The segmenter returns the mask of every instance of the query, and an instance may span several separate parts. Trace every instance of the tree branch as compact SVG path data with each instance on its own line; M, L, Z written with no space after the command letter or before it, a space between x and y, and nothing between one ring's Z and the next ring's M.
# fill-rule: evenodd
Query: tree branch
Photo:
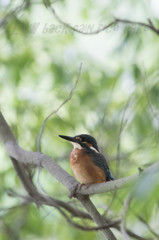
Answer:
M50 172L53 177L54 177L66 187L69 191L73 188L79 184L76 180L59 166L50 156L37 152L31 152L23 150L17 143L12 133L1 112L0 113L0 138L4 144L6 150L9 156L10 156L14 158L18 161L20 162L34 164L38 166L40 165ZM81 189L77 189L77 193L80 194L84 195L88 195L106 192L113 191L117 189L119 189L138 179L139 174L138 173L131 176L116 180L104 183L97 184L93 184L88 188L87 189L84 185ZM152 165L144 170L142 174L143 174L154 169L157 169L159 166L159 160Z
M17 14L23 10L29 7L28 1L23 0L22 3L12 10L8 12L4 18L2 19L0 19L0 27L5 26L7 23L8 25L9 19L10 21L13 17L17 17Z
M95 35L105 30L113 25L115 25L117 22L117 20L115 20L101 28L95 31L90 32L88 33L89 32L84 32L72 26L71 24L67 23L60 18L57 14L54 8L50 5L49 8L51 12L54 16L58 22L65 26L66 28L70 29L75 32L85 35Z
M148 20L149 24L141 22L128 20L127 19L115 18L116 21L122 23L126 24L130 24L142 26L147 28L154 32L158 35L159 35L159 29L158 29L153 25L151 20L149 18Z
M148 23L145 23L136 21L126 20L128 19L115 18L114 21L110 22L110 23L105 25L101 28L95 31L89 32L84 32L72 26L71 24L67 23L60 18L57 14L54 8L50 5L48 7L58 22L65 26L66 28L70 29L75 32L85 35L93 35L98 34L102 32L112 26L118 24L116 23L130 24L137 25L145 27L149 29L158 35L159 35L159 29L156 28L150 19L148 19Z
M52 176L56 178L60 182L70 191L72 191L72 188L77 187L78 183L75 179L66 172L50 157L44 154L37 152L31 152L23 150L17 143L10 129L1 112L0 113L0 138L3 143L8 154L11 157L22 163L32 163L39 166L39 164L50 172ZM101 216L88 197L89 196L82 196L85 195L99 193L111 191L118 189L137 179L139 174L135 174L125 178L112 181L106 183L96 184L92 184L88 189L82 186L81 190L77 189L77 196L82 205L86 208L92 219L96 222L99 227L105 226L106 224L105 220ZM141 175L146 173L150 171L157 170L159 167L159 161L158 161L143 171ZM102 230L104 236L111 240L115 240L115 236L111 234L113 233L108 229Z
M78 198L87 211L90 215L94 221L95 222L101 227L106 225L108 223L105 220L99 213L91 201L90 202L89 196L87 196L79 195ZM116 240L115 236L114 235L108 227L107 229L103 229L101 230L106 239L111 240Z
M35 202L39 207L41 204L45 204L47 205L56 207L57 206L61 207L69 212L72 216L77 217L79 217L85 219L91 219L89 215L85 212L81 211L76 208L76 209L69 204L63 201L53 198L49 196L44 195L38 192L36 188L31 180L27 174L23 165L19 162L12 158L11 158L13 165L21 182L29 195L27 198L28 201L28 197L32 197L29 199L32 199L32 202Z
M1 112L0 113L0 138L2 141L9 156L15 159L20 162L25 163L31 163L39 166L39 164L50 172L52 176L56 178L59 181L70 191L78 185L78 182L71 176L66 172L50 157L46 155L42 154L38 152L31 152L23 150L17 143L10 129ZM93 204L90 200L88 196L83 196L79 193L78 192L77 196L79 200L86 209L96 224L100 227L102 227L106 225L106 223L102 216L99 213ZM115 236L114 235L109 228L106 228L101 230L106 239L112 240L116 240Z
M156 238L157 239L159 239L159 234L156 233L151 227L144 219L144 218L138 215L137 218L138 216L138 218L149 230Z

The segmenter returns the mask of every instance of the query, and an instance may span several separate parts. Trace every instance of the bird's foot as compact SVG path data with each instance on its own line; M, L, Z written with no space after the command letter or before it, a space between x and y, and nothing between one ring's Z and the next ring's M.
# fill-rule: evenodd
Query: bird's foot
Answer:
M86 189L90 187L89 186L93 183L86 183L88 184L81 183L79 184L77 184L71 187L70 190L69 197L70 199L74 197L77 197L78 194L77 193L78 188L80 191L81 189L84 185Z
M72 199L72 197L76 197L76 194L79 184L75 184L77 185L72 186L70 190L69 191L69 198Z
M87 188L92 184L88 183L90 184L83 184L83 183L79 185L79 189L80 191L82 187L85 186L87 190Z
M87 188L91 185L91 183L87 184L82 184L84 183L80 184L77 184L71 187L72 188L68 191L70 192L69 195L70 200L72 197L77 197L77 192L78 188L80 191L82 187L85 186L87 190Z

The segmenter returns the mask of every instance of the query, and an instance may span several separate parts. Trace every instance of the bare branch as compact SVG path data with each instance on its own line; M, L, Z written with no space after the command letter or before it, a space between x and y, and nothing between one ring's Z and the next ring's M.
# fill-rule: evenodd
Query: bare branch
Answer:
M88 196L86 196L78 195L78 198L84 207L91 216L95 223L96 222L100 228L101 227L102 227L106 225L108 223L105 220L99 213L92 202L90 200ZM106 239L111 240L116 240L115 236L114 235L110 229L109 228L101 230Z
M56 114L67 102L71 100L72 97L78 83L80 78L82 68L82 64L81 62L79 69L77 76L77 77L76 81L69 94L67 98L54 110L47 116L43 122L41 127L40 130L37 141L37 151L40 152L41 150L41 140L45 127L46 124L49 118Z
M5 208L0 208L0 218L2 215L2 218L5 214L5 216L9 214L10 211L23 207L29 204L31 202L29 201L24 201L20 204L18 204L14 206Z
M119 131L117 145L117 155L116 170L116 175L117 179L119 176L120 160L121 157L120 156L121 140L121 136L124 129L126 125L128 120L126 119L125 118L126 112L129 106L132 95L130 95L128 99L124 108L124 109L121 120Z
M84 32L72 26L71 24L67 23L60 18L57 14L54 8L50 5L49 8L51 12L57 20L57 21L63 25L67 28L70 29L75 32L85 35L93 35L98 34L102 32L112 26L118 24L116 23L130 24L142 26L147 28L154 32L158 35L159 35L159 29L156 28L150 19L148 19L149 24L141 22L128 20L127 19L115 18L115 20L106 25L99 29L95 31L89 32Z
M17 14L28 7L28 1L23 0L25 1L21 2L23 3L21 4L12 10L8 12L4 18L2 19L0 19L0 27L5 26L12 18L16 16L17 18Z
M65 186L68 190L72 190L73 187L77 186L78 182L70 175L59 166L52 158L47 155L37 152L31 152L23 150L16 142L16 141L11 131L2 114L0 112L0 138L4 144L6 150L9 156L10 156L16 159L17 161L25 163L31 163L36 165L39 166L39 164L51 173L52 176L54 177ZM80 189L77 190L77 194L88 195L100 193L112 191L118 189L119 189L138 179L139 174L138 173L131 176L116 180L104 183L96 184L92 184L88 189L84 186ZM157 170L159 167L159 161L158 161L153 164L144 170L142 174L146 173L152 170Z
M151 30L157 34L158 36L159 34L159 29L158 29L152 25L152 22L150 19L148 20L149 24L141 22L128 20L127 19L115 18L117 22L124 23L125 24L129 24L142 26L147 28ZM151 21L151 23L149 22Z
M23 197L18 195L14 193L11 193L12 196L18 196L24 198L22 199L26 199L20 204L16 205L9 208L1 208L0 211L0 215L5 214L5 216L9 214L9 212L15 209L22 207L31 203L32 202L34 202L34 199L31 197L27 196ZM127 233L132 237L139 240L151 240L153 239L144 238L140 236L137 235L131 231L127 229L126 228ZM107 220L108 223L107 226L114 228L118 230L120 230L119 225L114 222L112 224L112 222ZM100 227L92 227L94 228L89 227L85 227L84 231L87 231L100 230ZM92 220L88 214L81 211L83 213L86 215L86 219L87 217L88 215L88 219ZM47 204L47 202L44 202L46 203L42 203L50 206L52 206L51 204ZM82 229L80 230L84 230L79 227L81 226L80 224L77 228ZM77 217L78 217L82 218L81 215L77 215ZM70 224L72 225L75 223L73 222ZM73 217L76 217L74 214L73 213ZM78 212L76 213L78 214Z
M159 29L155 27L151 19L148 19L148 23L144 23L139 21L134 21L126 19L116 18L111 22L110 23L95 31L89 32L84 32L72 26L71 24L67 23L60 18L57 14L55 10L48 1L45 2L48 4L45 4L47 8L49 8L51 12L57 20L57 21L63 25L67 28L70 29L75 32L85 35L93 35L98 34L102 32L112 26L118 24L116 23L130 24L135 25L142 26L149 29L158 35L159 35ZM23 3L16 8L9 12L0 22L0 27L4 26L5 24L9 22L10 19L22 10L28 7L30 3L28 2L30 1L24 1Z
M152 238L148 238L142 237L132 232L131 230L127 229L126 230L126 231L130 237L133 237L134 239L141 240L154 240ZM120 230L120 227L117 225L113 227L116 228L114 229Z
M69 223L73 226L81 230L86 231L97 231L111 227L114 227L120 223L120 220L113 221L115 222L110 221L106 224L104 226L98 227L87 227L80 224L78 224L72 221L68 216L58 205L54 204L52 204L52 199L47 197L46 196L46 200L44 197L43 201L41 198L41 204L50 205L48 206L53 206L64 216L68 223ZM22 204L14 206L10 208L0 209L0 212L9 212L7 211L13 210L22 206L24 206L33 202L35 202L35 199L33 197L29 196L24 196L16 193L12 191L9 194L10 196L19 197L23 199L24 201ZM88 214L89 218L87 219L92 220ZM77 216L80 217L82 216Z
M25 171L25 169L23 165L19 162L12 158L11 158L13 165L21 182L32 200L32 202L35 202L39 207L41 204L45 204L51 206L58 206L63 208L69 212L70 213L75 217L79 217L85 219L91 219L89 215L86 213L77 209L73 208L72 206L65 202L39 193L31 180ZM27 196L27 200L28 202L28 198Z
M101 28L95 31L89 32L90 33L81 31L80 30L74 27L70 24L63 21L57 14L54 8L50 6L49 7L49 8L51 12L57 20L57 21L63 25L67 28L70 29L75 32L85 35L94 35L99 33L105 30L113 25L115 25L117 22L117 20L115 20Z
M2 114L0 112L0 138L2 141L9 156L15 159L20 162L25 163L32 163L39 166L39 163L51 173L53 177L54 177L64 185L68 190L72 190L73 187L77 186L78 182L71 176L66 172L50 157L46 155L42 154L38 152L32 152L26 151L19 147L9 127ZM92 219L96 222L99 227L107 225L101 216L90 200L86 195L85 197L81 194L85 195L104 192L115 190L125 186L132 181L136 180L138 177L138 173L129 177L108 182L109 183L93 184L88 189L84 187L77 191L77 196L82 205L86 208ZM144 170L141 174L145 174L151 171L157 172L159 167L159 161L149 167ZM115 236L112 233L109 228L102 230L105 237L111 240L116 240Z
M157 130L156 127L154 133L158 144L159 142L159 137L158 139L159 133L159 112L155 109L154 111L150 96L149 91L149 89L146 81L148 77L147 74L146 70L144 68L143 73L143 77L142 79L143 83L144 91L146 95L146 100L148 105L148 109L150 113L150 114L155 121L157 125Z
M58 207L59 212L64 216L68 223L69 223L73 226L81 230L86 231L97 231L107 229L108 231L108 228L113 227L121 222L119 220L111 223L106 224L100 227L86 227L82 225L78 224L74 222L66 215L64 211L59 208ZM107 238L110 239L115 239L113 238Z
M159 234L156 233L151 227L144 219L144 218L138 215L137 218L138 216L138 218L149 230L158 240L159 238Z
M15 159L20 162L27 163L32 163L39 166L39 162L40 163L42 167L46 168L54 177L64 185L67 189L72 191L72 188L77 186L78 182L71 176L66 172L50 157L46 155L42 154L38 152L32 152L26 151L19 147L9 127L2 114L0 112L0 138L4 144L6 150L9 156ZM105 221L94 206L92 202L90 200L88 196L83 197L80 193L77 193L78 198L79 200L86 209L87 210L91 217L99 227L107 225ZM112 240L116 240L115 236L114 235L109 228L108 228L101 230L106 239Z
M123 115L122 113L121 121L119 129L117 144L117 149L116 164L116 178L120 177L119 176L120 164L121 155L120 151L121 152L120 148L121 144L121 136L124 129L127 123L127 119L125 119L126 112L129 106L132 95L127 99L127 100L126 104L124 108ZM112 196L112 198L109 205L108 206L104 213L104 215L108 213L107 212L113 203L115 198L116 198L116 194L117 192L115 191Z
M82 194L86 195L87 194L91 195L94 194L108 192L112 191L116 191L116 190L129 185L129 184L133 182L137 179L139 175L138 174L134 174L134 175L127 177L116 180L110 181L105 183L93 184L89 186L91 187L87 188L84 186L82 187L80 191L77 192L80 192Z

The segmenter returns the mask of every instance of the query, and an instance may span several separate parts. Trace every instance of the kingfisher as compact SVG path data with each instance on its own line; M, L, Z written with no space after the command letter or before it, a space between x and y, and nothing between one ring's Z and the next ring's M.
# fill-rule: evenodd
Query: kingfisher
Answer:
M100 152L98 147L97 142L94 137L91 136L86 134L80 134L82 135L77 135L73 137L61 135L58 136L72 143L74 147L70 155L70 161L71 167L76 178L81 182L81 186L85 185L88 187L92 184L105 182L108 181L114 180L107 163L106 159Z

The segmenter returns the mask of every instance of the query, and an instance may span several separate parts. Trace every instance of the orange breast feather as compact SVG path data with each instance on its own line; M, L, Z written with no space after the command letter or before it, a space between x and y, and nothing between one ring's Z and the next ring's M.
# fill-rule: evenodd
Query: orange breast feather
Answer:
M79 149L75 148L71 153L70 157L70 161L73 172L76 177L81 183L86 184L99 183L104 182L106 181L106 177L104 171L95 165L89 155L85 153L84 149Z

